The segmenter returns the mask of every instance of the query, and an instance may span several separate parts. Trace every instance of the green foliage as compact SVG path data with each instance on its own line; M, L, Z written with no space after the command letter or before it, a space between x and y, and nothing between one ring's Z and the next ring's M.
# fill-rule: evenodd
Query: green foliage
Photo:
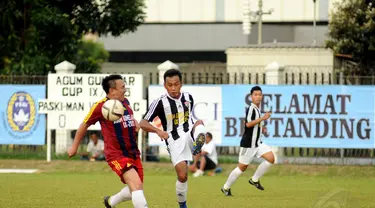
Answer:
M372 64L375 53L375 0L343 0L335 3L335 10L331 15L329 27L329 34L328 32L329 39L326 43L327 47L332 49L335 53L352 55L354 61L358 62L362 69L361 74L364 75L369 73L365 68Z
M79 45L78 50L74 59L73 63L76 64L76 68L75 72L78 73L96 73L100 72L101 66L108 58L109 57L109 53L105 50L104 45L98 42L90 41L82 41Z
M144 21L144 14L143 10L144 6L143 0L119 0L101 1L100 5L97 1L81 0L27 0L23 1L11 0L2 0L0 4L0 74L7 74L44 75L53 70L53 66L64 60L67 60L78 65L80 72L84 72L83 67L88 66L88 72L98 71L96 70L107 56L96 44L91 43L82 43L81 40L83 35L90 32L94 32L100 35L110 34L114 36L118 36L124 33L134 32L139 25ZM88 51L90 48L95 50L92 54ZM91 60L83 60L78 58L90 58ZM99 60L93 60L91 59L99 58Z

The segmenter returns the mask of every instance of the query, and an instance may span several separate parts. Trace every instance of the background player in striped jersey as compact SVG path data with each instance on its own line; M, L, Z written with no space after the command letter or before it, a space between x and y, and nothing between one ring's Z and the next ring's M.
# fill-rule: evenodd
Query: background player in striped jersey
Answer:
M240 175L245 171L252 160L255 156L259 158L261 157L266 160L260 164L252 177L249 181L250 184L261 190L264 190L263 186L260 183L259 178L265 174L269 169L274 162L274 155L270 147L262 143L261 139L261 133L265 133L267 130L263 125L263 121L269 119L271 115L268 111L262 117L260 112L259 107L263 97L261 88L258 86L256 86L251 89L250 95L251 94L252 103L246 110L246 114L245 131L242 137L240 146L239 161L238 165L230 174L226 182L221 190L226 196L231 196L231 187Z
M75 155L81 140L86 133L89 126L95 124L96 122L100 122L102 134L103 134L105 146L104 152L107 163L120 178L123 183L128 185L118 193L110 197L108 196L104 198L104 203L107 208L111 208L124 201L132 200L133 204L135 208L144 208L148 206L143 191L143 169L140 157L140 152L137 145L136 135L139 128L138 122L134 119L132 110L129 101L124 97L125 89L124 81L120 75L111 75L104 78L102 82L102 86L107 95L106 97L94 105L78 129L75 136L72 146L68 151L69 158ZM107 120L102 116L101 109L107 99L116 99L122 102L124 107L124 116L119 120L114 122Z
M187 188L188 190L187 181L188 167L187 163L193 159L192 154L196 155L201 152L201 149L205 141L205 137L206 131L202 121L193 122L192 117L192 113L194 102L192 95L186 92L181 92L182 82L182 76L180 71L175 69L170 69L165 72L164 77L164 86L168 93L153 101L143 119L141 120L140 125L143 130L156 133L161 139L165 141L171 157L172 162L175 168L176 172L178 178L176 182L176 193L179 204L181 208L186 208ZM163 130L158 129L148 122L152 122L155 117L159 117L163 127Z

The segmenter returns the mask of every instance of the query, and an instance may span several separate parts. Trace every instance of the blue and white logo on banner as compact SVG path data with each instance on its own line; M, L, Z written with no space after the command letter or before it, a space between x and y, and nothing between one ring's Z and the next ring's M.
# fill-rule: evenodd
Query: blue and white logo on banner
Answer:
M0 90L2 90L2 95L4 99L0 100L1 117L3 129L6 131L0 131L0 144L17 144L40 145L44 144L45 138L45 115L39 115L37 112L37 105L36 107L37 100L45 98L45 86L41 85L37 86L33 85L0 85Z
M271 118L264 123L267 128L267 133L263 137L264 143L272 146L295 147L340 148L375 148L375 136L374 123L375 115L375 87L363 86L261 86L263 93L263 100L260 107L261 112L270 111L272 114ZM222 145L227 146L238 146L244 130L245 113L245 109L251 102L250 90L253 85L222 85L223 109L222 128Z

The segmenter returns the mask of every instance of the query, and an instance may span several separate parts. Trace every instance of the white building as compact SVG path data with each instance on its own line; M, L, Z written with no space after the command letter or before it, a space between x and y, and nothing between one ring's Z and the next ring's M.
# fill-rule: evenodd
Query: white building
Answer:
M145 0L147 8L145 11L147 16L145 24L141 25L135 33L125 35L115 38L110 36L101 38L107 50L111 52L111 62L129 62L138 63L151 62L160 63L167 59L177 62L210 61L226 62L226 56L224 52L228 47L239 46L257 43L258 29L254 19L250 36L243 35L242 26L243 6L244 0ZM263 15L263 42L287 42L309 44L313 42L314 36L313 24L314 16L314 5L313 0L263 0L263 11L273 10L272 14ZM317 44L323 44L328 28L329 13L335 0L316 0L316 38ZM258 0L250 0L251 11L256 11L258 7Z

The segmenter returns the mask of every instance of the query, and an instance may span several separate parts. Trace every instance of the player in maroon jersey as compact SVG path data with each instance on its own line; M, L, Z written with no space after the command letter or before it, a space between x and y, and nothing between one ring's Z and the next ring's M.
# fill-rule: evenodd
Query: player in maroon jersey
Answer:
M104 203L107 208L111 208L124 201L132 200L133 204L135 208L147 208L147 203L143 191L143 169L140 157L140 152L137 145L136 133L139 129L139 125L133 116L133 112L128 101L124 96L125 90L125 83L120 75L111 75L104 78L102 82L102 86L107 95L105 98L93 105L90 111L78 129L75 136L72 146L68 151L69 158L75 155L81 140L85 135L89 126L94 124L99 121L104 139L105 147L104 152L107 163L120 178L123 183L128 185L118 193L110 197L108 196L104 198ZM101 109L107 99L116 99L122 102L124 107L124 116L119 120L114 122L107 120L102 116Z

